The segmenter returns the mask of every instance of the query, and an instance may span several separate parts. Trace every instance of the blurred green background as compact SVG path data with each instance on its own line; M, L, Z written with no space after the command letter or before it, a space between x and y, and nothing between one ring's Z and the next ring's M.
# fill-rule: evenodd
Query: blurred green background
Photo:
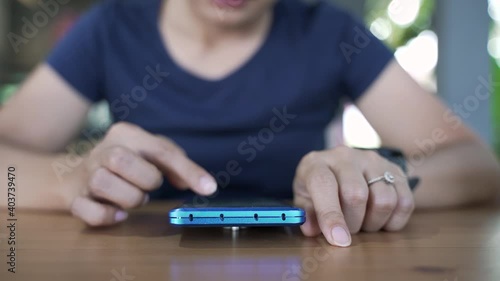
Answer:
M433 18L435 7L435 0L424 0L420 1L420 7L418 13L413 20L405 24L401 24L394 20L390 15L390 6L396 1L388 0L368 0L366 6L366 14L365 19L368 25L372 27L372 32L374 25L383 30L378 37L394 49L397 49L408 44L412 40L424 32L433 29ZM491 65L492 85L493 92L491 97L491 101L493 132L493 144L498 156L500 153L500 0L488 0L489 4L489 13L491 20L490 40L488 44L488 49L491 59ZM418 81L424 84L431 85L436 82L430 80L433 78L427 77L427 81Z

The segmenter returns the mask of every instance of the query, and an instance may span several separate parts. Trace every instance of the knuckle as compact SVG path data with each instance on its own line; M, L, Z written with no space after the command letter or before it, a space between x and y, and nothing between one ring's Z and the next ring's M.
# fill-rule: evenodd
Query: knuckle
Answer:
M156 140L158 143L158 145L164 145L171 146L175 146L175 143L169 138L162 135L156 135Z
M176 146L176 150L179 155L185 156L187 155L186 151L182 148L178 146Z
M122 208L129 209L135 208L141 205L142 205L143 199L144 201L143 196L132 196L123 202Z
M375 207L373 207L376 212L383 213L391 213L396 208L397 204L397 200L393 200L390 198L385 198L387 199L383 199L375 200L375 201L373 205Z
M322 222L330 225L337 224L343 221L344 217L342 213L338 211L334 210L319 210L317 213L318 216L318 220Z
M320 158L320 152L316 151L313 151L308 153L302 158L302 162L307 163L305 164L313 163L317 162Z
M381 159L383 159L376 151L370 150L366 150L368 151L364 151L364 153L367 159L372 162L380 162Z
M166 165L171 165L176 162L175 157L173 154L166 150L158 150L155 154L158 161L163 164Z
M415 208L415 203L413 198L405 198L400 200L397 207L398 211L399 212L405 215L412 214Z
M163 177L161 173L158 169L155 169L153 176L150 178L149 183L144 187L148 190L152 190L155 189L159 187L163 184Z
M151 181L151 183L149 183L142 187L140 188L143 189L145 191L152 191L160 187L163 183L163 179L159 180Z
M333 184L332 179L332 175L331 175L327 173L316 173L308 178L307 183L308 186L317 187L327 187L332 185Z
M337 157L349 159L352 155L354 153L354 149L343 145L339 146L338 146L333 149L333 152L339 156Z
M107 161L110 169L114 170L115 171L122 171L126 170L126 168L130 166L133 160L129 152L124 148L120 146L114 146L110 151Z
M301 160L298 166L297 173L301 177L299 178L304 178L307 176L319 166L323 164L322 153L317 151L313 151L308 153L301 159Z
M180 151L171 146L163 146L157 151L157 155L162 158L166 161L172 161L172 159L175 159L183 155Z
M356 187L352 188L348 188L349 191L345 192L344 196L343 197L345 204L351 207L358 207L365 206L367 202L369 197L369 193L367 189L359 188L360 187Z
M114 124L110 127L108 131L107 136L111 136L120 135L125 131L128 130L125 128L129 125L123 122L119 122L115 124Z
M171 147L164 149L164 152L167 156L172 158L177 159L180 157L184 157L184 154L179 150L172 147Z
M109 181L108 177L109 175L106 170L101 168L101 169L96 170L91 176L89 180L89 188L91 192L92 193L96 194L100 194L104 192L109 185Z
M178 145L172 140L171 139L161 135L157 135L156 138L156 142L157 146L162 148L165 150L174 152L182 155L186 155L186 153L184 149Z

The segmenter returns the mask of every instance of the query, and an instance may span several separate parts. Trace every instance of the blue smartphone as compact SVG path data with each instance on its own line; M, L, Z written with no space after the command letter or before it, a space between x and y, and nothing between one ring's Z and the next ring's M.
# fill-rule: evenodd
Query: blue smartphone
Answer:
M191 203L186 203L179 207L170 211L170 224L179 226L208 227L242 227L254 226L258 227L267 226L287 226L300 225L305 222L305 212L302 208L297 208L280 201L264 198L260 198L248 199L207 199L208 203L201 206L196 206Z

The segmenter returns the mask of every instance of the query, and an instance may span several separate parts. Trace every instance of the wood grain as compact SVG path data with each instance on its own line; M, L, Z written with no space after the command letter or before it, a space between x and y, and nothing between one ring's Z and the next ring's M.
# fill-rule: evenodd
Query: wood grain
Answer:
M63 214L27 212L18 213L17 237L17 274L7 273L6 256L8 252L5 237L7 233L5 211L0 217L0 280L73 280L131 281L136 280L284 280L430 280L435 281L500 280L500 207L489 207L422 213L415 214L409 226L400 233L361 234L354 237L354 246L344 249L328 246L323 238L304 238L298 229L277 228L248 229L237 232L214 228L196 229L179 229L168 224L168 211L177 204L173 202L155 203L132 213L129 221L116 227L96 229L89 229L75 219Z

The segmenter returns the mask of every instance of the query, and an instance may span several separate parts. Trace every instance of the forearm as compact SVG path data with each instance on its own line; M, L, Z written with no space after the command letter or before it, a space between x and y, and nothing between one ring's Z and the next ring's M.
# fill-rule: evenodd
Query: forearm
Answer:
M66 162L66 155L48 154L30 151L0 142L0 173L4 175L0 177L0 197L5 199L0 200L0 208L4 208L7 204L6 198L8 185L7 179L8 167L15 167L16 206L20 208L40 209L49 210L68 210L72 193L75 193L75 179L76 167L70 167Z
M438 150L419 163L410 160L410 174L421 177L421 183L415 193L417 208L430 208L453 207L480 203L497 199L500 188L500 167L494 156L486 147L479 143L472 142L452 145Z

